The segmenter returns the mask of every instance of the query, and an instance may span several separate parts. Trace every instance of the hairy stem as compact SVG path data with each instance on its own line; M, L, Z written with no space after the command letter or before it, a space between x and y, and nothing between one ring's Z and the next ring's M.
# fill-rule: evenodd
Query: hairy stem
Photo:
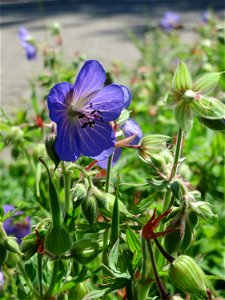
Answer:
M52 274L51 281L47 292L45 298L51 298L49 297L53 296L54 289L56 282L59 266L59 261L57 260L58 261L54 261L53 269Z
M38 276L39 288L40 296L43 297L43 291L42 276L42 261L43 255L38 253L37 255L38 269Z
M65 202L64 213L64 217L65 217L71 206L70 195L70 190L71 180L70 173L66 168L65 162L62 162L62 166L64 178L64 192Z

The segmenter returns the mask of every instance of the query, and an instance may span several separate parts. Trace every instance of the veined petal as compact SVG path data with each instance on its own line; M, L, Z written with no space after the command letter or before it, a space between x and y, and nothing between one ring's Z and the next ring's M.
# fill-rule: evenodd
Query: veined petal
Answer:
M122 149L120 148L114 148L113 158L112 162L112 166L114 166L120 158L122 151ZM107 169L108 163L108 158L101 160L101 154L97 157L99 158L94 158L98 160L97 165L103 169Z
M73 85L67 82L63 82L57 84L51 89L47 99L49 112L50 119L53 121L58 122L60 121L62 117L66 117L66 115L68 107L70 100L70 93L73 89Z
M98 61L92 60L88 60L81 69L78 75L74 85L74 96L76 101L81 100L86 98L103 87L106 77L105 71L102 66Z
M96 156L89 156L95 160L99 161L107 159L113 152L114 148L115 147L111 147L111 148L104 150L103 152Z
M121 128L124 134L125 138L129 137L135 134L136 134L136 136L132 142L130 142L130 145L137 145L140 141L142 137L142 131L138 124L133 119L129 118L124 124Z
M56 152L61 160L66 161L76 161L79 157L81 154L79 150L78 144L78 140L76 138L76 125L70 122L65 119L64 122L60 122L57 126L57 138L56 142L55 147Z
M89 106L86 107L85 110L86 111L96 110L101 112L101 116L104 122L112 121L117 119L119 116L121 112L124 107L124 93L122 89L119 85L113 84L112 84L105 87L101 90L95 95L93 97L89 103L88 102ZM91 103L91 108L90 106Z
M78 131L79 145L79 149L82 155L92 157L94 157L100 154L105 150L113 147L115 143L115 136L114 132L112 128L109 124L99 121L95 121L94 127L89 127L81 128L81 123L76 125L77 133Z

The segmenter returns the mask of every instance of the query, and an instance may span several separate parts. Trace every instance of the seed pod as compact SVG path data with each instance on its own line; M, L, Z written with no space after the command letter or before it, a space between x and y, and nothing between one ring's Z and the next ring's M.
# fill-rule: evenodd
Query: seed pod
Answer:
M56 139L57 137L55 133L50 133L46 138L45 143L46 151L49 157L53 162L55 165L55 169L57 168L60 162L60 160L55 150L55 145Z
M93 260L99 253L100 251L100 247L97 241L93 239L84 239L82 240L76 241L73 245L70 252L71 252L71 256L79 263L82 264L86 264Z
M82 210L84 215L86 219L90 225L92 227L97 217L98 212L98 208L96 200L93 196L89 196L84 199L82 203Z
M169 277L175 287L184 292L189 293L194 295L206 297L206 288L207 290L206 283L205 275L204 273L197 263L190 257L185 255L181 255L174 260L172 264L170 264L169 271Z
M1 243L0 245L0 268L6 259L7 255L7 250Z

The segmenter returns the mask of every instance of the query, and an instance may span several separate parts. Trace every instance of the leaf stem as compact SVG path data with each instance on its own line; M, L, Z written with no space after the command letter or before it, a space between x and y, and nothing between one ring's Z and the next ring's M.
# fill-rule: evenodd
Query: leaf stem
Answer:
M162 299L166 299L168 296L168 294L158 274L156 263L153 251L151 242L150 240L146 240L149 252L152 265L154 275L156 283L157 286L160 293Z
M64 216L65 217L71 206L70 195L70 190L71 180L70 173L66 168L65 162L62 162L62 166L64 178L64 195L65 199Z
M39 253L37 253L37 257L38 269L38 276L39 288L41 299L43 296L43 291L42 276L42 261L43 255Z
M171 180L176 176L178 167L178 163L180 158L181 153L182 143L183 132L181 128L179 128L177 136L176 147L175 151L175 155L173 165L170 176L170 180ZM171 197L171 193L170 189L168 189L165 195L164 202L163 211L165 211L170 208L171 200L170 202Z
M37 291L32 284L28 275L27 274L26 270L25 270L23 265L19 258L17 257L16 256L17 265L21 274L23 275L23 277L31 291L32 291L33 295L36 299L40 299L40 297Z
M110 184L111 174L112 162L113 158L113 154L111 154L108 159L107 172L106 179L106 183L105 190L107 194L109 191Z
M56 283L57 277L59 266L59 260L55 261L54 260L53 270L50 284L47 292L45 296L45 298L49 298L53 295L54 289Z

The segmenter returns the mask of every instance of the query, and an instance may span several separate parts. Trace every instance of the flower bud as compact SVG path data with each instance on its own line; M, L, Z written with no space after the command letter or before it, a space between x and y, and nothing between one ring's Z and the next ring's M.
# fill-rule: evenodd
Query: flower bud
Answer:
M6 136L6 138L13 141L14 142L18 142L22 140L24 135L23 131L20 127L16 126L12 126L9 130Z
M184 92L186 90L190 90L192 87L192 81L191 76L188 70L186 65L182 62L180 62L175 72L172 83L172 89L180 92Z
M169 270L169 277L172 282L174 285L176 287L182 291L188 293L195 295L206 297L206 288L207 290L206 283L205 275L204 273L197 263L190 257L185 255L181 255L175 259L170 265Z
M70 236L67 230L62 224L60 228L51 226L50 227L47 232L44 245L44 249L54 255L59 256L63 254L70 249L71 245L71 241Z
M98 212L98 208L96 200L93 196L88 196L83 200L82 205L82 210L84 215L86 219L90 225L92 227L97 217Z
M160 135L149 135L144 137L143 137L140 144L139 153L140 158L146 162L152 161L151 160L151 155L156 154L158 154L165 149L166 149L166 142L169 138L168 136Z
M21 254L19 246L17 242L16 243L16 238L12 237L4 237L2 241L2 244L4 248L10 252Z
M70 251L71 252L71 256L79 263L82 264L86 264L93 260L99 253L100 251L100 247L97 241L93 239L84 239L74 242Z
M219 72L213 72L209 73L206 73L202 75L199 76L195 81L193 85L193 90L199 93L200 91L203 95L204 94L211 92L218 84L220 79L221 73Z
M111 195L112 194L105 193L99 190L95 189L94 191L97 201L99 210L102 214L103 216L108 217L112 217L113 209L115 200L115 196ZM127 217L131 216L123 202L119 200L118 203L121 216L123 216Z
M88 289L85 283L86 282L79 282L81 283L77 283L77 285L73 288L69 289L68 298L69 299L71 299L82 300L87 293L88 293Z
M82 203L87 196L87 191L86 187L82 184L78 183L73 189L72 193L73 203L73 207L76 208Z
M22 242L20 247L23 254L23 260L29 260L38 250L39 245L36 233L31 233L22 239ZM45 230L39 230L38 233L38 235L41 241L43 241L44 240Z
M57 137L55 133L51 133L46 137L45 144L46 150L48 155L55 165L55 169L57 168L60 162L60 160L55 150L55 145L56 139Z
M214 217L218 217L212 212L211 207L212 205L209 203L202 201L198 201L194 202L191 202L189 203L191 208L198 216L203 218L206 219Z

